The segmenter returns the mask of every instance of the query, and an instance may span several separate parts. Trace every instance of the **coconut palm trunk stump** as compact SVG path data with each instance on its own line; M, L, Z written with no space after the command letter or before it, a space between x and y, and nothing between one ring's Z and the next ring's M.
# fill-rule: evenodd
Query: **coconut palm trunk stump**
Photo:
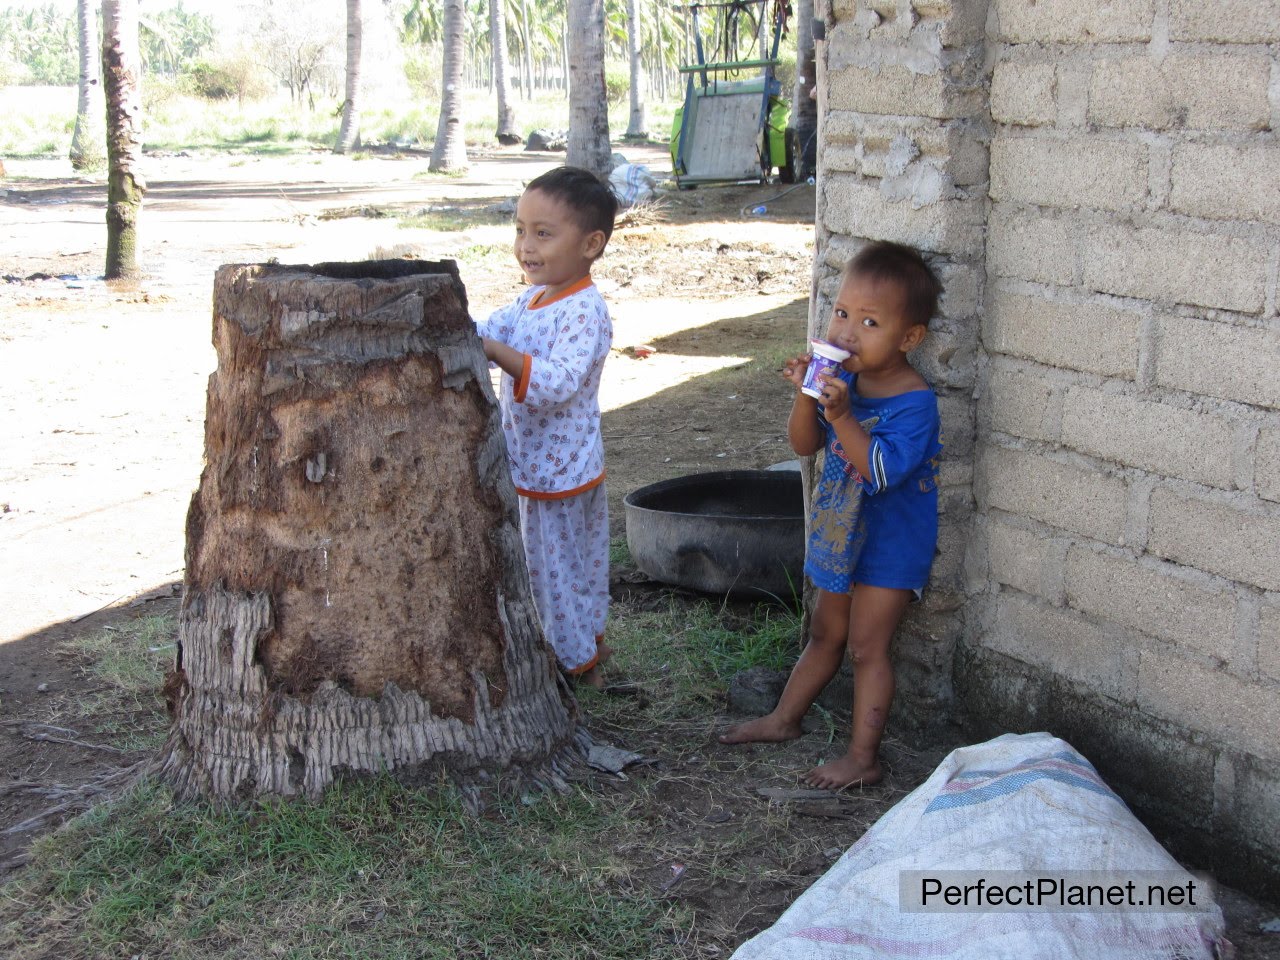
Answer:
M572 696L541 633L528 582L499 412L455 264L390 260L309 266L227 265L216 271L213 332L219 366L209 381L204 470L186 522L186 575L175 668L166 687L174 720L159 768L179 794L233 799L260 794L318 794L340 774L385 771L418 783L446 770L477 800L479 785L496 773L558 787L586 745Z

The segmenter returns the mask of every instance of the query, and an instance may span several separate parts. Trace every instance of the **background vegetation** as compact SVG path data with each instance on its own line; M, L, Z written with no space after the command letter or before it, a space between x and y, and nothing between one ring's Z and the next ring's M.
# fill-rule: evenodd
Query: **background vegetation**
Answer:
M343 3L310 4L304 18L288 0L254 0L213 13L189 9L180 0L164 10L144 10L140 39L144 68L144 138L148 150L223 149L275 152L333 147L341 118L345 32ZM0 90L5 88L6 118L0 126L0 154L25 157L66 154L74 124L78 62L74 9L69 0L46 0L42 3L0 7ZM364 52L365 101L360 136L364 147L429 148L437 126L442 58L440 11L428 0L365 3ZM507 41L520 130L525 135L536 129L563 131L568 125L565 0L506 0ZM695 60L690 23L674 6L654 0L638 0L649 136L663 141L669 136L672 115L685 94L678 65ZM496 111L486 0L467 0L466 109L468 144L492 144ZM616 138L626 128L631 77L626 57L627 31L624 0L606 2L610 128ZM730 17L703 12L702 29L706 59L755 56L759 42L753 10ZM784 39L779 75L786 91L794 75L794 38Z

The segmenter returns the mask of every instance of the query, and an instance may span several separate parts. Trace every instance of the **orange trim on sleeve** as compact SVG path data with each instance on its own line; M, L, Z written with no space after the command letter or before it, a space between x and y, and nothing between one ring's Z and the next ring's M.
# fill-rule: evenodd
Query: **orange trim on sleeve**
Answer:
M593 285L593 280L589 274L550 298L544 299L545 287L532 297L528 304L528 309L533 310L545 307Z
M531 376L532 360L532 356L528 354L523 354L523 361L520 375L515 384L513 390L513 398L515 402L522 403L526 396Z
M604 482L606 474L602 472L599 476L579 486L566 491L534 491L516 487L517 494L529 499L547 501L551 500L566 499L594 488Z
M579 676L589 671L598 665L599 657L599 652L586 663L578 666L567 671L570 676Z

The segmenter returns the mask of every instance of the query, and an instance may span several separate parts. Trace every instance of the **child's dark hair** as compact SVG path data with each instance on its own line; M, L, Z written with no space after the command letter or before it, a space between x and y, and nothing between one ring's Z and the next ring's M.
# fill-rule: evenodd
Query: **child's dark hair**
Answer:
M618 202L610 187L592 172L582 168L563 166L551 170L537 177L526 186L526 191L537 190L564 203L571 211L578 226L586 232L603 231L607 243L611 236L618 207Z
M905 295L905 315L909 325L922 325L927 327L936 310L942 287L936 276L918 251L908 246L886 241L876 241L866 245L847 263L843 278L862 277L877 282L889 281L898 285Z

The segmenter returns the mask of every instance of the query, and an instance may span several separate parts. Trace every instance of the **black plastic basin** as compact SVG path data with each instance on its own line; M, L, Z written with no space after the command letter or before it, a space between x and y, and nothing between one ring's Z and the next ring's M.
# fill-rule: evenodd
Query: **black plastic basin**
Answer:
M804 549L803 497L800 474L795 470L762 471L724 471L686 476L645 486L630 493L624 500L628 547L639 570L656 580L710 593L767 594L788 601L799 594L802 584Z

